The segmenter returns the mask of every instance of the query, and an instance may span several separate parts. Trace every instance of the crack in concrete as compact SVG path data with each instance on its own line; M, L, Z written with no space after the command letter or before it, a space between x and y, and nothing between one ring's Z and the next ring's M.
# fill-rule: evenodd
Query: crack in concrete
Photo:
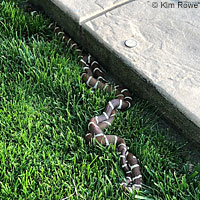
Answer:
M98 13L93 15L93 16L88 17L84 18L80 18L79 23L81 25L86 23L105 14L108 12L109 12L124 5L128 4L134 1L137 1L135 0L125 0L124 2L120 2L117 4L113 6L109 7ZM97 4L98 6L102 7L101 5Z

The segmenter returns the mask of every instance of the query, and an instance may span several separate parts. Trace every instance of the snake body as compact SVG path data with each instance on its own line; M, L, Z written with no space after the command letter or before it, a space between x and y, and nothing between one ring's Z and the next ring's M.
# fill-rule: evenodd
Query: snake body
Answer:
M126 144L125 140L119 136L113 135L105 135L103 131L106 128L111 125L118 110L125 110L130 108L132 103L132 99L128 90L123 88L119 86L115 86L116 98L108 102L108 103L104 111L101 115L93 117L88 124L88 129L86 134L85 139L88 144L95 143L96 141L102 145L107 146L111 144L116 145L117 150L120 154L120 163L123 170L125 174L126 178L121 184L121 185L124 190L132 192L132 188L138 191L142 186L142 177L137 159L133 154L128 151L129 148ZM61 28L57 26L53 23L48 26L58 34L62 36L62 40L66 43L67 47L73 50L78 53L80 62L84 69L84 71L81 76L83 82L94 89L100 88L108 92L112 92L112 86L108 84L104 77L104 74L102 68L95 58L83 52L73 40L67 35L63 32Z
M125 180L120 184L124 190L132 192L132 189L139 190L142 186L142 177L138 163L136 158L133 154L128 151L129 148L126 144L125 140L119 136L113 135L105 135L103 131L106 128L111 125L118 110L125 110L130 108L132 103L132 99L128 90L123 88L119 86L115 86L116 98L108 102L108 103L104 111L101 115L93 117L88 124L88 129L85 137L86 143L91 144L91 143L96 144L96 142L100 143L101 145L108 146L111 144L116 145L118 151L120 155L120 163L123 170L125 174ZM49 26L50 29L54 31L60 36L62 37L62 41L66 43L66 46L70 49L74 50L78 55L80 62L84 69L84 71L81 76L83 82L94 89L100 88L108 92L111 92L113 88L110 84L109 85L104 77L103 69L93 56L86 53L78 47L78 44L73 41L68 35L63 32L61 28L57 26L52 22ZM31 13L33 15L35 11Z

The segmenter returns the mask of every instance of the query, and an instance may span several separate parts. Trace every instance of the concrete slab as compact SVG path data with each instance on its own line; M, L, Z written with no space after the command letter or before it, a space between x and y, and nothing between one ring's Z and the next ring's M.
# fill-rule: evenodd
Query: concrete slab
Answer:
M152 1L140 0L128 4L109 12L102 16L88 22L83 27L94 31L96 35L116 51L117 56L122 56L130 62L130 66L135 70L159 91L159 93L176 107L182 113L200 128L200 28L200 8L191 8L186 9L179 7L177 2L169 1L166 5L159 1L153 6L158 6L158 8L153 8ZM133 39L137 42L137 46L133 48L127 48L123 42L128 39ZM117 75L116 69L115 65L111 70ZM200 130L196 136L200 141ZM153 96L149 96L149 100L154 100ZM174 5L173 9L166 7ZM126 84L130 87L134 87L134 85ZM123 73L119 68L120 75Z
M97 1L93 0L81 2L77 0L45 0L41 1L31 0L40 5L57 21L82 45L98 59L117 79L125 84L131 91L148 100L158 107L165 117L171 121L187 138L200 144L200 55L200 3L192 8L188 8L188 4L182 4L182 8L178 1L169 0L164 2L158 0L154 1L147 1L143 0L137 1ZM125 47L124 42L129 39L134 39L138 45L132 48Z

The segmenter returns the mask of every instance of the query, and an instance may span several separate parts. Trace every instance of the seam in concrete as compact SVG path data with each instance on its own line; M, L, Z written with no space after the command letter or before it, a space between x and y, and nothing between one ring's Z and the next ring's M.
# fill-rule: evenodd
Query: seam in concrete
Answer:
M120 2L114 6L109 7L105 9L105 10L98 13L94 15L89 17L85 17L85 20L84 17L80 18L79 20L79 24L82 25L90 21L103 15L106 14L106 13L111 11L115 9L130 3L134 1L137 1L135 0L125 0L124 2Z

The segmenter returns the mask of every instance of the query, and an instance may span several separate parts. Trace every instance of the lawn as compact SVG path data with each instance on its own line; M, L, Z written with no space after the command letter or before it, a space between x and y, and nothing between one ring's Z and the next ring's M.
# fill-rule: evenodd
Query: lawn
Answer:
M170 200L175 199L200 199L200 165L195 165L191 171L188 163L181 154L183 144L177 144L170 139L166 130L159 127L155 108L151 107L148 103L136 98L136 103L127 111L118 113L112 126L105 131L108 134L116 134L124 138L130 148L130 152L134 153L139 160L144 181L144 185L141 191L133 194L124 193L119 186L124 176L119 163L119 159L114 146L107 148L99 146L89 146L85 143L84 138L90 118L102 112L107 102L114 98L114 93L108 94L100 90L93 92L82 82L80 77L82 70L75 53L70 51L56 34L47 28L51 21L42 14L31 15L23 9L23 0L12 1L6 0L0 0L0 136L0 199L32 199L50 199L54 200L61 199L154 199Z

